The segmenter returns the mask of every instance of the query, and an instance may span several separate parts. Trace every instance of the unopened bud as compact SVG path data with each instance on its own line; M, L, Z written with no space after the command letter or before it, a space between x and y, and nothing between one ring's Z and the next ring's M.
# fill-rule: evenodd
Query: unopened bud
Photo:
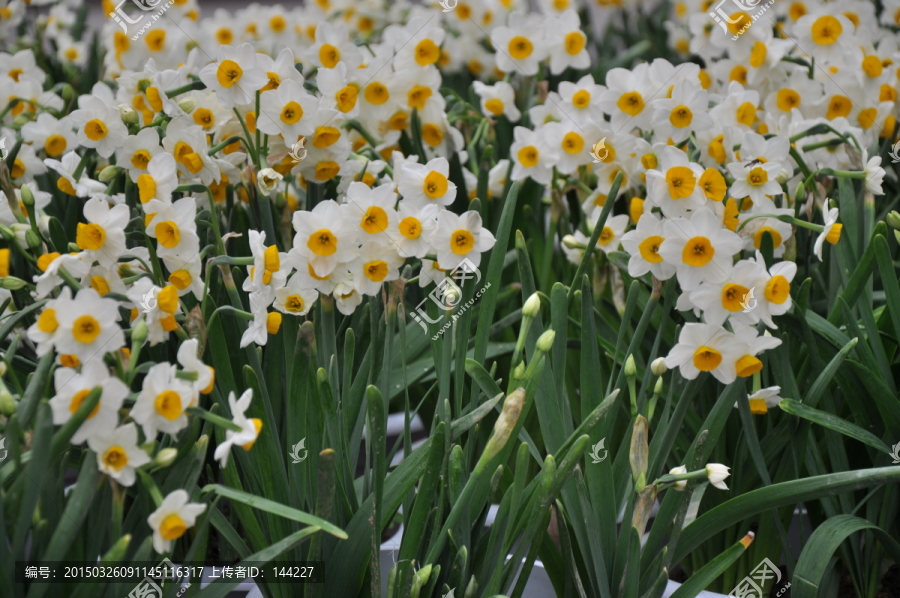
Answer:
M546 331L541 335L537 341L536 345L536 349L544 353L549 353L553 345L555 338L556 332L551 329Z
M142 79L138 81L137 87L140 92L144 93L148 87L149 87L154 83L148 79Z
M13 241L15 238L15 234L12 229L4 225L0 224L0 235L7 241Z
M63 87L59 95L67 102L71 101L77 95L74 87L70 84L66 83Z
M22 288L26 285L26 281L16 277L10 276L0 278L0 288L8 290L18 290Z
M13 120L13 127L20 128L32 120L31 116L27 114L22 114L18 116Z
M891 211L886 218L887 223L892 229L896 230L900 230L900 212L895 211Z
M527 299L522 309L523 317L535 318L539 314L540 306L540 299L538 294L536 291Z
M658 395L662 393L663 387L663 378L659 377L656 382L654 388L654 393Z
M138 114L136 110L130 106L126 104L120 104L118 108L122 122L126 124L138 124Z
M515 428L523 408L526 394L524 388L519 388L507 396L503 404L502 411L495 423L492 434L476 467L485 467L503 448L507 443Z
M195 109L196 105L196 100L191 97L187 97L178 101L178 105L183 111L187 113L191 113Z
M624 373L626 377L632 378L636 376L637 371L633 355L629 355L624 365Z
M648 469L649 457L648 428L648 422L644 416L640 415L636 418L633 428L629 456L636 491L641 492L646 485L646 474Z
M646 487L641 492L635 503L632 525L638 532L638 537L643 536L647 524L652 511L653 506L656 500L658 489L655 484Z
M581 244L573 235L569 234L563 237L562 242L567 248L572 249L576 249L581 247Z
M654 376L660 376L664 375L667 371L666 361L664 357L660 357L651 362L651 371Z
M16 402L13 396L5 387L0 388L0 414L8 417L15 413L17 406Z
M67 251L70 253L76 253L81 251L81 248L76 244L78 243L69 242L67 245Z
M687 469L685 465L673 468L669 472L670 475L678 475L687 473ZM674 490L682 491L686 488L687 480L682 480L674 482Z
M98 180L104 183L108 183L115 179L118 175L123 169L119 166L111 165L106 167L101 170L98 176Z
M30 249L35 250L42 246L42 242L40 238L33 230L30 229L25 232L25 240L27 245Z
M133 346L141 346L147 338L148 332L148 328L145 320L140 320L132 329L131 337Z
M164 448L158 452L152 464L157 467L163 468L167 467L173 463L178 454L178 450L175 448Z
M23 185L20 190L20 197L23 203L28 209L29 213L31 213L31 209L34 205L34 196L31 190L27 185Z

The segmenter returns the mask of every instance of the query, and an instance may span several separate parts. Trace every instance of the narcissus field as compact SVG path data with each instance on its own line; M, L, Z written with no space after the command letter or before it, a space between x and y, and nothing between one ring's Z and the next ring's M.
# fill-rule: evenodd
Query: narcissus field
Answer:
M746 598L900 598L900 182L900 0L440 0L330 0L237 8L196 1L0 0L0 597L531 598L692 598L704 591Z

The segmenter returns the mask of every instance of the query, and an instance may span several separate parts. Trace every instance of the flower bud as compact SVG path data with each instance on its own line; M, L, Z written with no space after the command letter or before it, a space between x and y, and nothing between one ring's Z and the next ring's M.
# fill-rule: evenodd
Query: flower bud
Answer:
M22 114L13 119L13 124L16 128L20 128L32 120L31 116L27 114Z
M5 385L0 384L0 414L8 417L15 413L17 406L15 399L5 386Z
M184 112L189 113L193 112L196 106L196 100L192 97L185 97L178 101L178 105Z
M712 463L706 465L705 469L710 482L715 487L726 491L728 488L724 481L729 475L729 467L723 465L723 464Z
M42 246L42 242L40 238L33 230L30 229L25 232L25 240L27 245L30 249L35 250Z
M10 276L0 278L0 288L8 290L18 290L22 288L26 285L26 281L16 277Z
M20 198L30 214L34 205L34 196L31 190L27 185L23 185L20 190Z
M895 210L889 213L886 218L886 222L892 229L896 230L900 230L900 213Z
M495 423L492 434L476 467L483 467L500 452L507 443L512 434L523 408L526 394L524 388L519 388L507 396L503 404L501 413Z
M631 378L635 377L637 373L636 366L633 355L629 355L626 360L624 367L624 372L625 376Z
M527 299L522 309L522 313L523 317L528 317L535 318L539 314L540 308L540 299L538 294L536 291Z
M673 468L669 472L670 475L678 475L687 473L687 469L685 465ZM674 485L674 490L682 491L686 488L687 480L682 480L680 481L676 481Z
M578 240L572 234L568 234L563 237L562 242L567 248L572 249L577 249L582 247Z
M651 371L654 376L660 376L664 375L667 371L666 361L664 357L660 357L651 362Z
M643 489L635 502L632 525L638 532L639 537L643 536L647 524L652 511L653 506L656 500L658 489L655 484Z
M663 387L663 381L662 377L659 377L656 382L655 385L654 389L654 393L658 395L662 393Z
M131 337L133 346L141 346L147 338L148 332L148 328L145 320L140 320L132 329Z
M115 179L118 175L123 169L120 167L115 165L111 165L106 167L101 170L98 176L98 180L104 183L108 183Z
M61 89L60 95L67 103L77 96L77 94L74 88L71 84L67 83Z
M536 345L536 349L544 353L549 353L553 345L555 338L556 331L549 329L542 334L538 339Z
M126 124L138 124L138 114L136 110L130 106L126 104L120 104L118 108L122 122Z
M631 441L629 456L633 477L636 487L636 492L642 492L646 484L646 474L648 469L649 461L648 424L647 420L644 416L640 415L635 419Z
M169 447L171 448L165 448L159 451L153 461L151 465L162 468L167 467L173 463L178 454L178 449Z

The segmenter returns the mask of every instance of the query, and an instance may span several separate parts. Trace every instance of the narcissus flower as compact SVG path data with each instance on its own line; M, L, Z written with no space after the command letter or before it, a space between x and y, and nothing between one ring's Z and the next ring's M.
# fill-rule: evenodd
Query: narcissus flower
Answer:
M660 247L665 240L663 236L663 224L659 217L652 213L646 213L641 216L635 229L626 233L622 237L622 245L631 256L628 265L628 274L635 278L642 276L648 272L652 272L653 276L660 280L666 280L675 274L676 268L674 264L667 263L659 253Z
M109 432L99 433L88 438L88 447L97 454L98 469L124 486L130 486L134 484L136 478L135 469L150 462L150 458L145 451L141 450L137 445L138 436L136 427L134 423L129 423Z
M666 366L670 369L679 368L683 377L692 381L702 372L710 372L718 380L724 384L729 384L736 379L735 361L741 348L734 340L734 335L718 325L687 323L681 331L677 345L671 349L666 358Z
M124 253L126 249L124 228L129 222L129 208L125 205L110 206L107 202L97 198L92 198L85 202L83 210L87 223L77 223L76 243L80 249L84 251L89 261L97 261L101 266L112 267Z
M188 382L176 377L176 366L164 362L152 366L144 378L143 387L131 411L131 416L143 429L146 439L155 439L158 431L174 436L189 423L185 410L193 404L194 396L192 387Z
M438 261L443 269L454 269L466 258L476 267L480 264L482 253L492 248L496 241L492 233L487 229L482 227L482 220L480 214L474 211L468 211L460 216L448 211L441 211L438 220L438 225L431 237L431 243L437 250Z
M229 405L232 415L232 422L240 427L242 431L238 432L229 429L225 431L226 439L218 445L214 454L214 458L219 460L221 467L226 468L231 447L236 445L242 447L245 451L249 451L257 439L264 423L258 418L246 418L245 413L250 405L253 394L252 389L248 389L235 401L235 394L230 391L228 399Z
M548 50L545 41L543 25L536 16L517 11L510 14L508 20L508 25L495 28L491 34L491 40L497 51L495 55L498 69L504 72L519 72L524 75L529 76L537 74L539 63L546 58Z
M226 109L252 102L256 91L260 90L268 81L266 73L257 67L256 51L248 42L236 47L225 45L218 48L216 61L211 63L200 70L199 77L208 89L215 91L219 101Z
M430 204L449 206L456 199L457 188L455 184L449 180L449 162L446 158L441 157L430 160L427 164L405 163L399 175L398 189L406 202L415 207L423 207Z
M730 474L729 472L730 468L721 464L711 463L706 465L705 469L707 473L709 481L713 486L719 489L727 490L728 488L724 481Z
M702 282L719 282L726 279L731 268L733 256L741 250L743 244L739 236L724 228L716 215L706 207L691 214L690 218L673 218L664 222L663 233L665 240L659 248L659 253L665 261L675 265L678 279L683 289L692 290Z
M197 517L205 511L207 505L196 503L189 503L190 497L185 490L179 489L167 495L160 506L148 517L147 521L153 531L153 544L155 551L161 554L171 551L172 542L183 536L187 529L195 525Z
M828 241L831 245L836 245L840 239L843 225L837 222L839 216L839 212L838 208L830 208L824 215L824 228L815 241L814 252L818 259L822 262L822 249L825 241Z
M112 155L123 143L129 134L121 119L118 109L108 104L101 98L94 96L80 96L79 101L79 109L71 113L70 118L78 130L77 141L82 146L96 149L99 155L106 158Z
M77 356L82 363L86 363L95 358L100 360L105 353L117 350L125 344L124 334L118 323L119 315L117 302L111 299L101 298L93 288L82 288L76 295L70 304L56 313L59 329L55 340L56 350L64 354Z
M308 260L317 276L323 277L331 273L339 262L348 262L354 258L358 252L357 235L357 227L345 219L340 205L333 200L326 200L316 205L311 212L298 211L293 214L293 225L296 232L291 253Z
M763 388L751 394L747 398L751 413L758 415L763 415L768 413L769 409L778 405L782 399L780 396L781 386L771 386L773 387ZM735 403L736 409L739 405Z
M77 410L95 387L101 387L100 400L69 441L76 445L96 435L107 433L118 424L118 412L129 392L127 386L118 378L110 376L108 369L99 358L88 361L81 367L81 371L66 367L57 369L54 373L54 381L56 394L49 402L53 415L53 422L56 426L65 424Z

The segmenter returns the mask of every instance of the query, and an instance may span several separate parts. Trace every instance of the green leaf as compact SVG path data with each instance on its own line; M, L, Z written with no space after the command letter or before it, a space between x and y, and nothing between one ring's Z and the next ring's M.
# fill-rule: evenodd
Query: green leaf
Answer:
M748 492L715 507L697 519L683 530L680 540L675 550L672 563L676 564L702 543L733 524L770 509L848 492L883 484L900 482L900 467L883 467L828 474L783 482Z
M692 598L696 596L733 564L741 556L752 541L752 536L748 535L724 551L697 571L673 593L671 598Z
M779 404L780 408L788 413L805 419L855 439L880 451L890 454L891 450L885 443L873 434L841 418L826 412L808 406L792 399L783 399Z
M856 346L858 339L853 338L840 350L821 372L806 395L804 403L814 408L839 368L848 355Z
M330 523L312 515L270 500L217 484L209 484L202 489L202 493L214 492L218 495L247 505L257 509L283 517L287 519L319 527L323 531L342 539L348 539L347 533Z
M864 519L850 515L838 515L828 519L818 526L808 540L801 554L792 578L791 590L792 598L816 598L819 594L819 588L832 556L847 537L854 533L865 530L870 530L877 536L892 555L895 562L900 563L900 544L880 527Z

